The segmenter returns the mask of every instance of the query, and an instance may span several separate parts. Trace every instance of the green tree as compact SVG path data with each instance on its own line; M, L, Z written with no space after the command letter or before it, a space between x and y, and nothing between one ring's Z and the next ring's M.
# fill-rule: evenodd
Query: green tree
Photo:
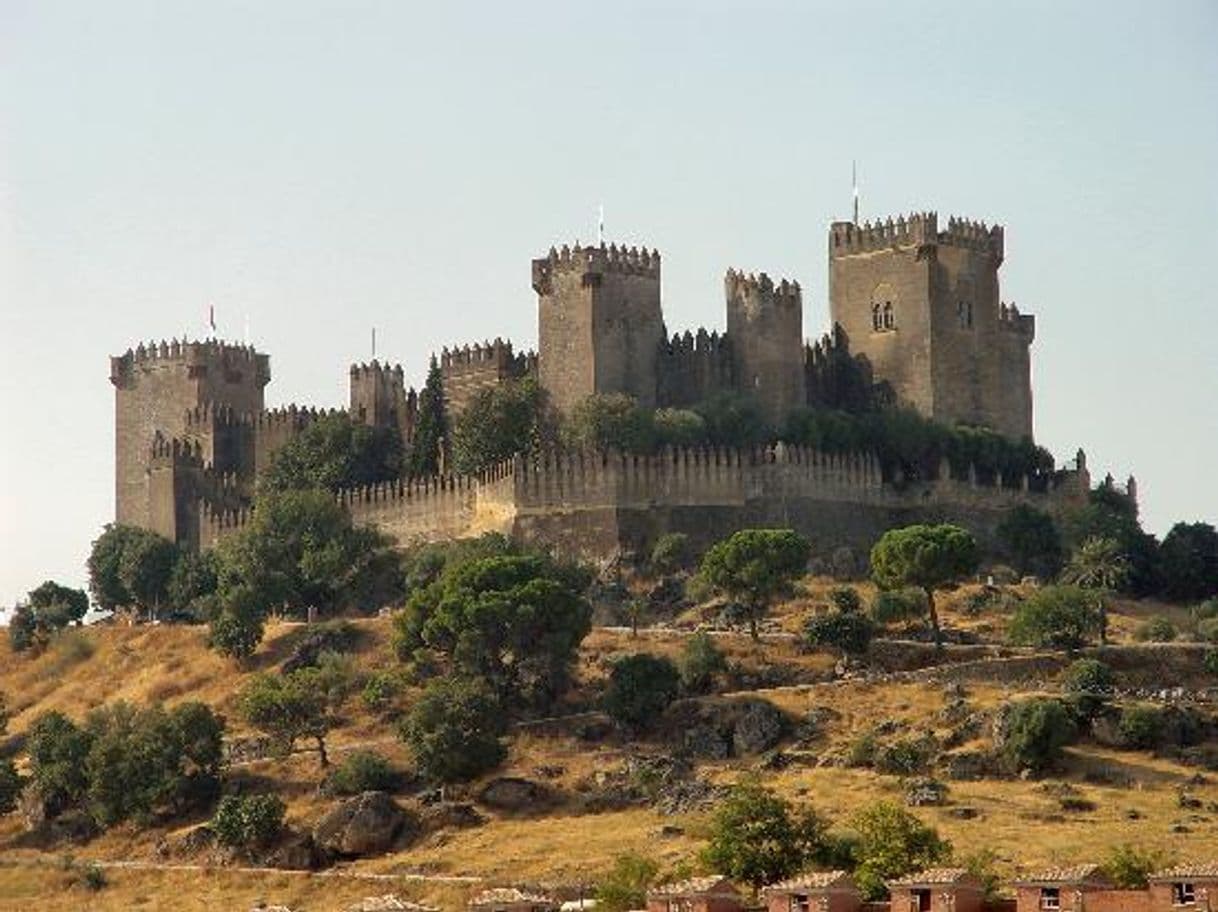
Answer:
M0 759L0 814L8 813L15 808L24 786L24 780L19 776L14 761L8 757ZM0 738L5 734L9 717L6 700L4 694L0 692Z
M675 532L662 535L657 539L650 555L649 564L654 572L662 574L672 574L688 568L693 562L694 555L689 535Z
M1101 633L1102 622L1096 603L1091 594L1076 586L1047 586L1039 589L1019 605L1008 629L1008 635L1012 642L1018 644L1072 650L1079 649Z
M696 411L685 409L663 408L655 411L652 417L656 443L662 446L668 445L678 447L691 446L705 442L707 434L705 419Z
M172 569L167 587L167 602L171 612L170 617L175 620L198 621L204 619L207 597L215 593L218 585L218 558L216 552L210 550L201 553L181 552Z
M265 622L266 602L248 585L240 584L233 587L222 597L215 597L216 604L209 623L208 645L223 655L241 662L253 654L263 637Z
M125 546L119 564L119 577L130 598L141 610L142 616L155 620L161 605L167 600L169 582L178 554L177 546L173 542L152 533L130 537Z
M885 800L864 807L851 818L851 827L858 836L854 855L858 863L854 876L859 889L868 900L880 900L887 894L887 881L942 863L951 855L952 845L938 835L937 831L897 804Z
M587 572L540 555L518 554L473 559L448 566L435 582L414 594L396 620L395 647L403 659L426 647L447 658L455 672L484 679L502 702L545 706L566 690L578 647L591 628L591 607L581 593L587 584Z
M14 607L9 623L9 638L14 651L19 652L34 648L43 649L58 631L73 623L80 624L88 609L88 598L83 590L69 588L49 580L29 592L27 601Z
M146 534L145 530L121 524L107 524L101 534L92 544L87 563L89 574L89 587L95 603L101 610L112 611L131 603L131 598L120 575L122 559L128 543Z
M88 785L85 764L91 745L91 736L60 712L52 711L41 714L34 720L28 732L26 746L29 761L30 785L47 806L49 816L53 816L83 801Z
M1099 633L1101 644L1107 641L1107 599L1115 591L1121 588L1129 577L1130 569L1129 561L1117 539L1105 537L1090 537L1083 540L1071 555L1069 560L1061 575L1061 581L1092 592L1099 622Z
M322 489L333 491L397 479L402 475L403 458L401 437L396 427L375 427L353 421L344 413L322 415L307 425L289 441L275 451L270 463L260 475L258 481L260 493L293 490Z
M654 860L634 853L626 853L616 856L612 869L599 882L595 892L596 908L605 912L627 912L645 907L647 891L654 882L659 869Z
M228 795L221 800L211 821L211 826L221 844L244 850L269 846L281 831L286 808L283 802L275 795Z
M1178 638L1178 630L1168 617L1157 615L1143 621L1133 632L1134 638L1141 642L1161 643L1172 642Z
M410 445L407 462L409 475L417 478L439 474L441 469L442 455L448 432L444 401L442 375L437 361L433 354L424 387L419 397L418 415L413 438Z
M1108 665L1096 659L1082 658L1076 660L1067 668L1062 677L1062 690L1071 700L1081 718L1085 720L1092 720L1101 711L1111 695L1116 683L1115 675Z
M1124 570L1111 588L1137 595L1149 595L1159 591L1161 584L1159 565L1159 548L1155 538L1142 530L1138 516L1137 506L1133 499L1116 489L1110 477L1090 492L1087 503L1066 516L1063 526L1063 538L1072 551L1076 551L1090 538L1109 539L1117 543L1116 551L1124 560Z
M647 453L655 449L656 437L652 413L641 407L633 397L619 393L591 395L577 404L565 421L562 428L562 440L568 446L574 448L599 449L615 449L628 452Z
M287 674L262 673L252 678L239 696L238 703L241 713L248 723L273 739L282 753L289 754L299 739L311 739L315 743L320 767L329 765L325 740L335 721L329 695L322 685L321 672L316 667L305 667Z
M535 377L529 376L482 389L474 394L452 423L452 447L454 468L458 473L474 474L490 468L519 453L538 449L551 442L554 435L547 418L544 395Z
M678 665L682 687L689 693L704 693L711 688L717 676L727 671L728 665L726 656L715 643L713 637L705 631L698 631L687 639L683 648Z
M1033 574L1048 580L1057 574L1062 564L1062 545L1060 533L1052 517L1047 513L1027 505L1021 504L1011 509L998 526L996 532L1004 554L1012 563L1021 575Z
M756 780L747 780L733 788L728 796L716 809L711 821L708 843L701 854L705 864L713 870L757 888L793 875L823 852L825 845L825 825L810 808L796 808Z
M1159 550L1160 567L1166 596L1177 601L1201 600L1218 593L1218 532L1213 525L1204 522L1186 523L1175 523L1164 538Z
M979 559L977 544L970 533L954 524L914 525L887 531L871 550L872 577L880 587L887 590L913 586L921 588L926 595L928 616L933 630L936 646L942 646L942 635L934 598L935 589L958 580L975 571Z
M805 570L810 550L809 542L790 529L744 529L713 545L703 557L700 574L710 584L741 604L748 618L752 639L758 639L758 622L777 598L790 591L794 582Z
M680 677L678 670L671 660L644 653L636 653L619 659L613 665L603 703L606 712L617 722L633 729L642 730L654 724L667 706L676 698L679 689Z
M384 756L372 750L356 750L346 756L334 769L324 782L324 789L328 794L344 796L357 795L367 791L393 791L401 780L399 774Z
M717 446L738 447L750 447L762 442L771 436L771 429L767 425L755 400L749 396L726 392L714 395L696 405L694 409L703 419L707 442Z
M1060 762L1065 747L1075 739L1077 731L1073 718L1061 701L1050 699L1030 699L1010 704L1004 722L1004 731L1001 741L1001 751L1006 760L1015 771L1027 770L1035 774L1042 774Z
M506 729L504 712L493 691L479 681L448 676L432 681L409 712L400 729L400 735L412 750L418 771L428 779L442 783L468 781L497 766L507 754L501 739Z
M1123 890L1145 890L1149 884L1149 878L1153 873L1166 867L1170 864L1168 857L1161 851L1143 848L1129 843L1124 843L1111 848L1102 866L1105 873L1109 876L1116 887Z

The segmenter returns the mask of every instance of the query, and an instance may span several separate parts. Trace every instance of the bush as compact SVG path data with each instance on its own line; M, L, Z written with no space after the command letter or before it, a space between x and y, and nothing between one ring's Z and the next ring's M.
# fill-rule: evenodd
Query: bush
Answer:
M605 711L618 723L633 729L644 730L652 726L678 694L680 675L675 665L668 658L639 653L621 658L614 664L604 699Z
M1017 644L1073 650L1083 646L1101 633L1102 618L1093 594L1074 586L1047 586L1038 590L1019 606L1009 628L1010 639Z
M1118 726L1118 735L1122 746L1134 749L1153 749L1159 744L1164 728L1164 716L1161 709L1152 705L1140 704L1126 707L1122 710Z
M922 739L903 739L876 749L872 765L877 772L891 775L910 776L925 772L933 757L934 752L933 745Z
M1200 621L1214 618L1218 618L1218 598L1212 598L1199 603L1193 610L1193 615L1196 620Z
M866 653L874 632L873 624L868 617L857 611L836 611L814 615L806 622L804 629L804 641L810 647L829 647L837 649L847 655L861 655Z
M1199 641L1209 643L1218 643L1218 617L1205 617L1197 621L1196 626L1196 637Z
M846 765L850 767L861 768L872 766L880 747L874 732L865 732L858 735L849 743L845 759Z
M1140 848L1128 843L1112 847L1102 867L1117 888L1125 890L1143 890L1148 886L1150 874L1167 866L1170 862L1162 852Z
M688 568L693 564L694 558L692 546L689 536L682 533L667 533L658 538L651 552L650 561L651 568L658 573L674 573Z
M273 795L254 795L244 796L230 795L222 799L211 822L211 826L221 844L244 850L268 846L277 837L282 828L286 807L278 797Z
M1178 632L1174 624L1167 618L1163 616L1155 616L1146 620L1136 628L1133 635L1135 639L1141 642L1152 642L1156 643L1173 641L1178 637Z
M771 604L782 595L790 592L794 581L805 571L810 549L808 542L791 529L743 529L712 546L704 556L701 564L700 575L725 594L742 605L748 618L752 639L758 639L758 622Z
M605 912L627 912L645 907L647 890L653 882L659 869L654 860L637 854L628 853L617 856L610 872L599 881L595 894L596 908Z
M870 616L875 623L882 625L900 622L922 617L926 613L925 595L919 588L908 588L888 591L881 590L877 593L870 606Z
M418 771L426 778L443 783L468 781L497 766L504 758L506 751L500 739L506 728L504 713L493 691L480 681L446 677L431 682L398 729L400 737L411 747Z
M699 631L687 639L679 662L680 683L688 693L703 693L710 689L716 676L727 670L727 661L724 654L715 643L711 635L704 631Z
M1086 721L1094 718L1106 702L1115 685L1115 676L1109 666L1097 659L1083 658L1075 661L1067 668L1062 677L1062 691L1070 696L1081 717Z
M38 796L47 804L49 816L53 817L83 800L89 784L85 769L85 761L91 746L91 736L76 725L65 715L56 711L40 714L33 722L28 733L26 747L29 759L31 784Z
M393 672L382 671L371 674L366 681L361 694L361 698L364 704L370 711L379 715L387 713L391 708L401 691L401 682L399 676Z
M881 900L887 893L886 883L890 880L936 865L950 856L952 849L950 842L942 839L934 828L922 823L915 815L891 802L881 801L870 805L857 812L850 821L857 836L854 853L858 864L854 874L859 889L867 900Z
M860 611L862 607L862 599L855 587L845 586L834 586L828 593L830 603L840 612L847 613Z
M1002 754L1014 770L1030 770L1034 774L1040 774L1051 768L1060 760L1065 746L1075 738L1077 731L1072 717L1060 701L1048 699L1031 699L1010 705L1005 722L1005 734L1002 740Z
M735 786L713 815L708 842L702 857L710 869L757 887L783 879L801 870L811 860L818 859L823 850L825 825L811 809L797 809L758 782L750 780Z
M400 780L399 775L386 758L373 750L357 750L348 755L330 774L325 781L325 789L328 794L344 796L356 795L366 791L395 791Z
M1203 659L1203 666L1206 672L1213 676L1218 676L1218 650L1207 651Z

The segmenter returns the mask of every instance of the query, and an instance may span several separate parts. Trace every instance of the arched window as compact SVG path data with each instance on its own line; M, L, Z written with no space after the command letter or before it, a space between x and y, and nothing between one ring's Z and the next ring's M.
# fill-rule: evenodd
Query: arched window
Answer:
M884 330L891 330L895 329L895 319L893 307L891 301L886 301L883 306L882 313L882 325Z
M880 304L878 302L872 304L872 317L873 331L880 331L882 328Z

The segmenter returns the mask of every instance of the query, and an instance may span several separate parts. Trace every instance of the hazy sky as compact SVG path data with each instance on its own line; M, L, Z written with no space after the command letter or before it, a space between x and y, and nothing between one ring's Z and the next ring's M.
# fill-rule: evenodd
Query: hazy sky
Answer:
M1218 521L1218 305L1210 272L1218 258L1218 3L1203 2L835 3L539 3L79 2L0 0L0 605L51 576L80 585L89 543L113 514L113 394L106 359L140 340L197 332L212 301L223 334L240 340L248 317L253 341L272 358L268 403L346 404L348 363L368 357L370 327L377 326L380 349L420 382L427 354L444 343L501 335L530 348L537 338L528 260L556 243L594 238L597 205L604 203L608 237L662 250L668 327L723 327L722 274L729 265L799 279L805 290L805 334L826 329L826 227L849 211L851 159L859 160L863 218L929 208L1006 225L1003 297L1037 316L1034 368L1037 438L1062 459L1084 446L1096 474L1138 475L1146 525L1161 535L1176 519Z

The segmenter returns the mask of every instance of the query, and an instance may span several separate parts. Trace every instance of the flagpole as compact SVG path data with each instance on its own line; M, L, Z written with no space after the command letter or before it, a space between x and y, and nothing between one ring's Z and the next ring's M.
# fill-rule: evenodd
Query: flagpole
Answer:
M858 188L856 163L852 159L852 180L853 202L853 222L857 227L859 220L859 192Z

